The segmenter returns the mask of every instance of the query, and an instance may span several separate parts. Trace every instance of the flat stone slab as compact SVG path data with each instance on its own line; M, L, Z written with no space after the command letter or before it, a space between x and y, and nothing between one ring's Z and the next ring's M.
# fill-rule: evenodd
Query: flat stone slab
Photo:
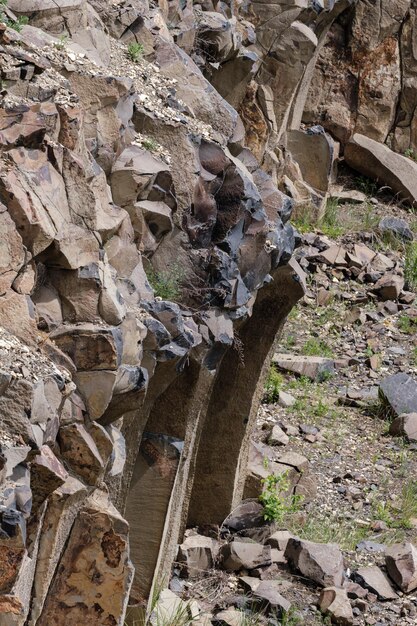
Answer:
M370 566L368 567L363 567L358 569L355 577L361 585L368 589L373 593L377 595L379 599L383 601L394 600L399 597L392 587L387 576L382 571L378 566Z
M292 372L301 376L305 376L313 380L320 381L333 374L335 369L335 364L333 359L322 357L285 354L276 353L273 358L273 363L280 369Z

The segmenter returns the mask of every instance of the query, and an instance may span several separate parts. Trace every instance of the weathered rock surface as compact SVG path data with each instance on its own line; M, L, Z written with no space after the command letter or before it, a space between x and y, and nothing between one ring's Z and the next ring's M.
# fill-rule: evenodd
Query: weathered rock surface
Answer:
M324 357L295 355L279 354L274 354L273 361L280 369L293 372L301 376L305 376L314 380L320 380L327 376L331 375L334 371L334 360Z
M405 157L392 151L387 146L361 134L355 134L345 148L345 159L349 166L363 174L375 180L381 185L387 185L394 195L398 195L402 199L413 206L417 201L417 186L415 182L417 173L417 164Z
M393 413L398 416L402 414L414 413L417 412L417 382L410 376L405 373L400 373L385 378L381 382L379 388L379 393L381 398L388 406Z
M417 550L413 544L409 543L397 544L390 547L386 552L386 565L389 576L404 593L409 593L413 591L417 588Z
M332 623L342 626L351 626L354 622L354 618L352 609L346 590L335 587L327 587L320 593L319 606L320 610L325 614L330 616Z
M234 540L224 546L221 550L222 566L225 570L236 571L243 569L251 570L260 566L269 565L271 562L271 552L270 547L259 544Z
M325 587L331 586L340 587L342 583L344 571L344 565L342 553L336 544L320 544L302 540L295 538L290 538L285 549L285 555L292 567L301 572L304 576Z
M359 583L376 595L383 601L394 600L398 597L397 594L392 587L387 577L378 566L376 566L360 567L355 574L355 577Z
M216 563L217 541L197 535L181 539L187 523L214 524L262 541L276 528L265 522L259 502L241 502L243 496L258 498L263 479L270 473L287 475L290 493L310 499L316 487L305 456L282 453L264 468L262 448L248 446L273 344L290 310L305 291L303 270L291 257L300 238L289 221L293 207L307 205L312 215L322 215L338 159L340 140L346 161L411 203L415 200L414 162L384 145L403 152L414 145L415 107L413 28L416 13L399 3L394 17L373 7L368 29L362 0L322 3L214 5L171 2L152 6L141 0L110 3L99 0L31 1L10 0L0 11L0 444L2 552L0 619L15 626L52 624L124 624L127 606L132 624L144 606L155 581L166 579L180 543L180 559L191 578ZM370 253L366 246L344 247L323 240L310 242L312 249L299 263L326 266L338 280L355 272L389 308L401 306L405 281L387 255ZM336 572L326 566L324 548L304 546L297 557L293 538L272 535L269 546L235 540L222 547L223 566L230 570L276 568L284 562L282 551L293 545L290 562L321 585L341 584L339 554L331 547ZM346 81L322 111L321 82L311 79L334 49L335 37L324 43L333 23L337 32L351 29L334 73L346 70ZM321 381L338 365L331 359L280 357L277 366ZM264 580L258 597L269 609L286 610L289 605L277 584ZM381 385L396 414L416 410L403 388L399 399ZM160 611L184 609L181 599L162 593ZM398 221L380 224L410 241L410 234ZM275 425L270 443L287 445L289 435ZM397 427L413 439L411 415ZM365 34L361 53L357 48L362 30ZM309 113L311 125L300 125ZM282 404L294 401L282 394Z
M399 436L406 437L410 441L417 441L417 413L410 413L408 414L400 415L394 419L390 426L390 434L395 436Z

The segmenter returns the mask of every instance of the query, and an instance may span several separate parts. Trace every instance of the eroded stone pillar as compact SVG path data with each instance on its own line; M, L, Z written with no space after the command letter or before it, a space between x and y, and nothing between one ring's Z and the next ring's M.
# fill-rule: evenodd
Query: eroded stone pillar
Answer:
M223 359L212 391L204 428L200 441L187 525L208 524L221 524L242 495L247 461L249 435L252 431L263 389L263 383L269 367L271 353L277 335L281 329L289 312L305 291L296 262L292 261L289 265L278 268L275 272L273 281L258 292L252 316L238 331L244 350L244 364L240 362L239 354L234 350L229 350Z
M186 368L156 400L151 411L142 436L140 449L135 464L126 503L125 515L130 527L131 555L136 571L131 597L131 603L144 604L151 593L153 581L160 585L166 583L175 555L180 532L186 521L196 450L203 424L211 388L214 381L214 373L192 360Z

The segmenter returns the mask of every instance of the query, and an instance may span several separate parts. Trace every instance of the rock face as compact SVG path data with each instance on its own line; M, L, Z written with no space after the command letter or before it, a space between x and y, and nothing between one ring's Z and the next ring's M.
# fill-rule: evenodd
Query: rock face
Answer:
M277 167L262 167L272 129L266 121L275 97L265 87L258 97L252 69L264 53L248 50L249 39L236 34L238 16L227 16L208 10L200 20L190 7L172 9L110 5L106 2L20 3L11 1L0 18L0 146L0 366L1 502L1 548L7 568L2 570L0 610L9 624L124 624L127 606L131 620L150 595L153 581L164 578L170 570L185 523L201 517L205 523L221 523L242 497L246 474L247 436L256 414L271 347L289 311L304 292L302 273L291 258L297 236L289 221L293 202L278 188ZM218 549L189 539L182 544L181 555L190 576L212 564ZM263 104L255 106L264 143L251 152L245 128L250 126L249 92ZM133 58L124 42L139 39L150 59ZM232 68L233 81L228 92L221 77ZM197 51L197 41L207 41L207 60L203 50ZM227 396L231 403L219 410L218 402ZM22 18L29 17L30 25L20 28ZM214 73L213 54L220 64Z
M325 66L327 34L349 22L352 48L358 40L368 5L361 0L337 0L327 3L201 3L83 0L11 0L0 9L0 517L1 528L0 623L16 626L99 624L111 626L137 622L155 584L169 574L179 548L182 565L191 576L217 558L217 544L183 536L186 524L221 524L228 517L231 528L248 531L261 512L254 504L230 516L244 496L257 495L266 470L262 465L262 451L248 444L276 339L292 307L305 293L304 273L291 256L300 238L290 222L294 205L307 206L314 216L322 214L342 141L347 162L365 159L370 174L413 203L415 198L414 163L378 143L390 136L393 149L411 146L414 130L414 75L405 62L413 59L413 8L400 30L403 3L398 3L398 20L385 13L383 32L366 28L366 64L356 102L324 112L319 92L312 107L315 71ZM338 550L288 539L289 562L323 586L341 584L343 565ZM229 569L254 568L271 562L271 547L241 542L222 548L223 565ZM272 466L274 472L288 474L291 490L308 498L316 488L304 456L283 453ZM364 245L353 252L326 244L314 252L314 262L365 271L370 262ZM278 365L317 379L333 372L333 360L290 363L280 356ZM405 284L397 275L374 285L381 297L397 297ZM259 597L271 607L286 610L287 603L271 585ZM394 269L385 255L373 255L374 270ZM415 409L392 398L397 414ZM382 78L372 67L381 57L385 64ZM284 444L287 436L276 430L272 442ZM349 84L339 92L349 98L356 90ZM310 126L300 125L310 112ZM171 609L177 599L165 598Z

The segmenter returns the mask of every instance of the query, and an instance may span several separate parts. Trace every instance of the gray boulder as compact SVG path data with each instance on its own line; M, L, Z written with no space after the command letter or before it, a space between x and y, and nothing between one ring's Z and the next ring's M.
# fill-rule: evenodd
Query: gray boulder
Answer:
M291 567L301 572L301 574L324 587L333 586L340 587L342 583L344 570L344 565L343 556L339 548L336 544L323 544L315 543L294 538L290 538L287 544L284 555L287 559Z

